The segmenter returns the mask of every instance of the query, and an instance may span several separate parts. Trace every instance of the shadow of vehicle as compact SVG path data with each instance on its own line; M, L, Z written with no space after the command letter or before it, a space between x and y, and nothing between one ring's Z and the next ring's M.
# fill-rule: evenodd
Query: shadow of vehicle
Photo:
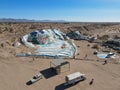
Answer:
M80 81L73 84L65 85L65 83L63 83L55 87L55 90L64 90L76 85L80 82Z
M34 84L30 81L26 82L26 85L29 85Z

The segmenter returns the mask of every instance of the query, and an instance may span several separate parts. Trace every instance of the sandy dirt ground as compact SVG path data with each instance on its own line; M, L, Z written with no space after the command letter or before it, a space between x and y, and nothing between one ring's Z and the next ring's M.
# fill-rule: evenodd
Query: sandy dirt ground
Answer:
M76 56L77 60L73 59L68 59L66 60L70 62L70 71L65 72L60 74L61 75L55 75L48 78L47 78L43 76L43 79L42 79L35 83L31 85L26 85L27 81L28 81L36 74L42 71L47 71L49 72L45 72L48 74L52 71L48 71L49 67L50 67L50 61L53 59L46 59L36 58L33 62L33 58L19 57L12 57L5 59L0 59L0 72L1 70L0 77L0 90L120 90L120 64L109 63L105 65L102 64L105 62L100 62L96 60L98 59L97 57L93 55L93 49L87 46L88 42L84 41L76 41L76 45L79 46L78 50L79 54L80 55ZM64 87L63 83L65 82L65 76L74 72L78 72L85 73L87 78L85 81L80 82L75 85L68 87ZM92 78L94 78L94 81L92 85L89 85L89 83ZM87 59L84 59L84 57L87 53Z
M107 35L112 36L117 35L117 38L119 38L120 28L120 24L89 24L69 23L63 23L65 24L59 23L61 24L55 23L13 23L15 24L7 23L1 23L0 26L0 90L120 90L120 64L116 64L115 61L117 60L109 59L108 60L108 64L103 65L104 61L96 57L93 53L96 50L91 47L96 43L89 43L86 41L75 41L78 50L78 54L75 59L64 59L71 63L70 64L70 71L65 72L60 74L61 75L50 75L53 71L49 70L50 66L50 61L54 60L53 59L49 59L35 58L33 61L33 58L27 57L16 57L16 54L21 53L32 52L35 50L26 47L23 45L19 46L21 47L15 47L11 45L15 42L19 41L20 37L31 31L38 29L41 29L50 28L51 25L55 28L59 28L63 31L65 32L79 30L82 34L92 36L100 35L98 36ZM80 72L86 74L87 79L84 81L80 82L75 85L67 87L64 86L65 80L65 76L75 72ZM43 79L42 79L31 85L26 85L27 82L35 75L40 72L44 72ZM92 85L89 85L89 83L93 77L94 81ZM100 49L104 50L104 47ZM120 56L120 53L116 55ZM87 58L84 57L87 55ZM45 77L48 76L50 77Z

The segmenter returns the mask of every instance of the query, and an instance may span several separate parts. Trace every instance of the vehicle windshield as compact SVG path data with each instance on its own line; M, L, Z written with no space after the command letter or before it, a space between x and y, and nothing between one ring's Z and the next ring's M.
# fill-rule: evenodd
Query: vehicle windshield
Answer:
M37 79L36 75L35 77L34 75L33 79Z
M81 78L84 78L84 76L81 76Z

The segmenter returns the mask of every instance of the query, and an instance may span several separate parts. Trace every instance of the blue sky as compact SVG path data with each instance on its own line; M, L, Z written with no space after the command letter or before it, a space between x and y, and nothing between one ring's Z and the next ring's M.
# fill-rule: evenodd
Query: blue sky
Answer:
M120 0L0 0L0 18L14 18L19 19L17 18L24 19L22 18L26 19L45 20L49 19L52 20L60 20L75 21L92 22L120 22Z

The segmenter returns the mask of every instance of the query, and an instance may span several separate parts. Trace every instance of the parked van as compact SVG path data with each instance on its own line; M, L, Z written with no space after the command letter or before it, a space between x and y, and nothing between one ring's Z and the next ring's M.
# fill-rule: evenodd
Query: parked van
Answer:
M66 84L74 84L80 81L82 81L86 79L86 75L84 74L79 73L81 72L78 72L65 76Z

